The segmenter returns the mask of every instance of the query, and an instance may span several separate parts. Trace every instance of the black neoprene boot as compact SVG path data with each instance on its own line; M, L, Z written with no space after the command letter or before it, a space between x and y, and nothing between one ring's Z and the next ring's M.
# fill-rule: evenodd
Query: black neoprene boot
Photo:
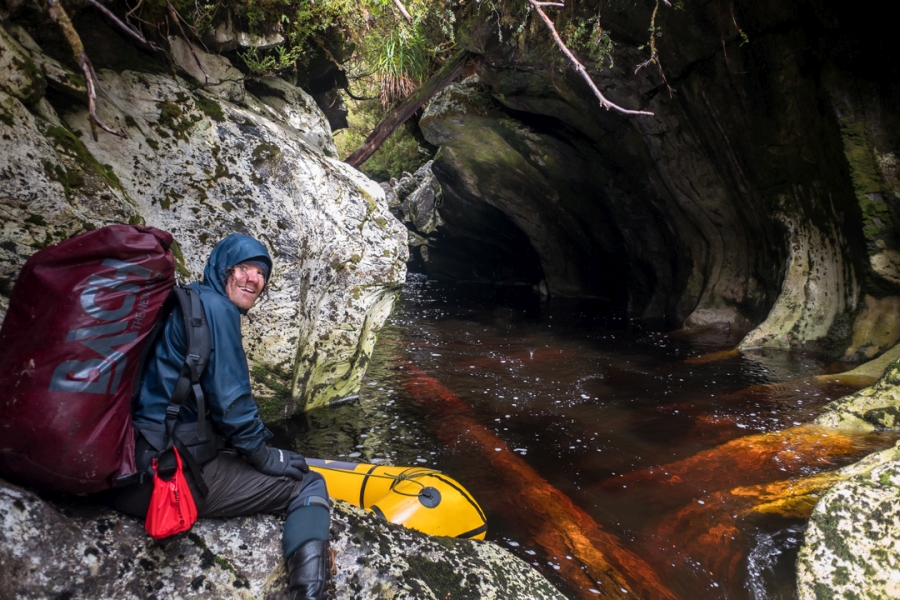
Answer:
M328 541L316 540L310 540L302 545L292 556L287 559L287 569L289 573L289 600L325 600L328 591L331 572L331 559Z

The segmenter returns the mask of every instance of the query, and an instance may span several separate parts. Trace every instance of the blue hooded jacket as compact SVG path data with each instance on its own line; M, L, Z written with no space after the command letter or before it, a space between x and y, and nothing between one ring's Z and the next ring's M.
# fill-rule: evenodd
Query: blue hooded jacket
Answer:
M235 265L252 259L268 265L268 275L272 270L272 262L265 247L252 237L241 234L232 234L220 241L212 251L205 268L203 282L188 285L199 293L210 330L212 347L208 364L201 378L209 415L217 432L245 455L257 450L269 435L259 416L257 407L252 398L248 365L242 342L240 317L243 312L228 298L226 291L227 270ZM161 337L146 365L139 397L133 414L135 423L163 424L170 396L174 389L187 352L182 313L177 305L165 323ZM197 421L197 409L194 396L190 394L179 414L178 422L189 423Z

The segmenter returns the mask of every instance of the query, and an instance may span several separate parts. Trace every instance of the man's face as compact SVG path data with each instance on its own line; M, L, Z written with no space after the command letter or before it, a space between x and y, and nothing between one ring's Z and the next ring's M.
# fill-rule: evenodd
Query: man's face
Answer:
M257 266L244 263L240 263L233 268L226 281L226 292L229 299L239 308L243 310L249 310L255 303L262 291L265 284L265 272Z

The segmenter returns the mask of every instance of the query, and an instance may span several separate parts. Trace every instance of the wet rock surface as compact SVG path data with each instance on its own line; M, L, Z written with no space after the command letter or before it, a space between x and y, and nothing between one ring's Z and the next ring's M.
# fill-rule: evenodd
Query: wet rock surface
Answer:
M281 554L282 517L264 515L227 519L200 519L189 532L168 540L155 541L144 532L142 520L120 514L81 497L56 497L48 501L27 490L0 480L0 598L32 599L55 598L261 598L279 600L286 597L287 576ZM427 536L385 521L339 501L332 514L332 539L336 571L332 584L333 597L344 599L392 598L413 600L455 598L504 599L563 599L562 595L528 565L492 543Z

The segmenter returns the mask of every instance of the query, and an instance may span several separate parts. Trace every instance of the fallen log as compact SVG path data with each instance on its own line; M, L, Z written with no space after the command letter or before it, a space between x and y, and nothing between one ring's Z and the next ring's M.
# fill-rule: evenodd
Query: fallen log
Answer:
M396 107L391 110L375 128L365 141L362 146L350 155L344 162L354 167L358 167L374 154L391 134L430 99L457 78L464 70L470 53L464 50L453 57L434 75L413 92L409 97Z
M470 410L455 394L436 380L412 365L407 365L404 386L414 400L429 410L440 425L436 432L448 446L467 441L477 448L492 472L492 498L482 498L483 502L500 501L508 517L529 530L533 540L550 556L558 559L559 575L585 598L597 598L594 588L606 598L646 598L675 600L677 596L663 584L655 571L639 556L626 548L618 537L607 532L567 496L544 479L491 431L479 423Z

